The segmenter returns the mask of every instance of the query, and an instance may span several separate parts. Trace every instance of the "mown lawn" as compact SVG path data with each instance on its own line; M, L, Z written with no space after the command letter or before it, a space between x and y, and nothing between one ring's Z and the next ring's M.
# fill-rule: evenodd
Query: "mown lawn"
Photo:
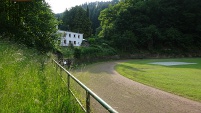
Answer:
M180 59L152 59L138 60L134 60L116 65L115 68L117 72L126 77L133 80L150 86L155 87L159 89L185 97L193 100L200 101L201 103L201 58L182 58ZM152 62L181 62L196 63L198 64L187 65L167 66L163 66L151 64Z
M20 45L14 44L7 42L0 42L0 113L65 113L73 113L82 112L80 108L75 101L70 99L67 93L66 85L62 81L56 72L51 62L52 54L39 54L36 50L30 49Z

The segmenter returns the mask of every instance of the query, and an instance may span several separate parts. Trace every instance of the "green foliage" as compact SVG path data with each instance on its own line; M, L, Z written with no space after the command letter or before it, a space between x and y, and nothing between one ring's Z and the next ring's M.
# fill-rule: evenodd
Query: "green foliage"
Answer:
M189 98L194 100L201 101L201 89L200 91L201 85L201 81L200 83L201 75L200 77L201 72L200 68L201 64L201 59L199 58L196 58L192 59L164 59L144 60L134 60L127 62L119 64L114 68L122 75L132 80L154 87L182 96ZM188 65L166 66L154 65L148 63L159 62L173 62L171 61L179 62L183 62L196 63L198 64Z
M91 38L90 40L93 40L94 42L93 43L90 47L83 47L75 48L74 51L74 58L76 59L76 63L78 64L83 63L93 62L96 61L109 59L113 56L117 54L115 49L109 46L108 44L104 43L97 45L95 44L98 42L94 41L95 40L96 39ZM91 42L93 41L89 41Z
M77 48L75 48L74 51L74 58L76 59L80 59L81 55L81 50Z
M180 51L190 52L193 50L199 51L200 46L201 42L199 37L201 36L200 31L201 22L199 18L201 18L201 2L198 0L189 1L189 0L176 1L174 0L126 0L120 2L117 4L101 11L99 18L101 25L99 35L101 37L108 41L113 47L117 48L122 51L129 52L134 50L138 51L145 50L151 51L168 49L172 49Z
M74 57L73 54L74 56L74 47L73 46L71 47L61 47L60 50L64 58L69 58L70 59ZM73 47L73 48L72 49L72 47Z
M82 55L86 57L93 57L91 58L95 57L93 58L97 57L106 56L115 55L116 53L114 49L110 47L106 44L104 46L104 44L101 46L94 46L86 48L83 48L82 51Z
M109 5L113 5L118 3L118 0L115 0L111 1L104 2L103 0L103 2L101 1L102 2L96 1L97 2L86 3L80 6L82 7L86 10L89 11L88 17L89 17L92 23L92 34L96 35L97 31L97 29L100 25L100 21L98 19L99 16L101 11L104 10L104 9L109 7Z
M65 30L76 32L79 32L84 33L84 37L86 37L86 38L90 36L91 36L91 31L92 33L91 26L91 22L88 16L87 15L87 11L86 11L81 7L78 6L71 8L69 11L67 10L64 12L62 20L63 22L62 27L61 25L60 29Z
M134 33L130 31L126 31L122 34L118 34L117 32L117 34L112 36L113 44L115 48L116 46L116 49L121 50L123 51L121 52L133 52L138 48L134 48L137 46L135 46L137 43L137 38Z
M41 51L45 51L45 52L50 50L55 47L54 46L55 40L57 40L57 38L55 34L56 32L56 26L57 22L53 14L50 9L50 7L47 3L42 0L27 2L14 2L10 0L4 0L4 1L0 3L1 8L0 19L1 17L0 26L0 33L7 35L3 38L5 38L12 41L24 44L30 47L34 47L39 50Z
M71 113L75 113L82 112L81 108L77 105L76 101L69 98L68 93L66 86L56 71L51 62L51 58L52 58L51 54L40 54L35 50L26 48L27 47L0 41L0 72L0 112L3 113L21 112L34 113L41 113L39 112L48 113L64 113L62 112Z

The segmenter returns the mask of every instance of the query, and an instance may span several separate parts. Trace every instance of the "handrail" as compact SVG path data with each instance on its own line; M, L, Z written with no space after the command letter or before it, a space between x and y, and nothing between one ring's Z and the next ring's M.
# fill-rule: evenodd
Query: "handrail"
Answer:
M107 110L111 113L119 113L114 109L102 99L92 91L86 86L75 77L63 67L57 62L53 59L54 64L55 63L62 69L67 73L68 77L68 81L67 85L68 83L68 88L69 92L73 94L71 90L70 89L70 77L77 83L86 91L86 96L87 94L86 99L86 110L84 109L85 112L90 113L90 95L97 101ZM81 107L83 108L82 104ZM77 99L75 96L76 100L77 100Z

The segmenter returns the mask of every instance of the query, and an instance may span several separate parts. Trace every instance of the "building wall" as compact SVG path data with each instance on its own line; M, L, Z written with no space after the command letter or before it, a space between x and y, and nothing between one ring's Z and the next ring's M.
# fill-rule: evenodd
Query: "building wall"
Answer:
M61 46L69 46L70 43L74 45L72 46L81 46L81 44L83 40L83 34L79 33L70 32L66 31L68 32L64 31L60 32L62 31L59 32L62 33L61 38Z

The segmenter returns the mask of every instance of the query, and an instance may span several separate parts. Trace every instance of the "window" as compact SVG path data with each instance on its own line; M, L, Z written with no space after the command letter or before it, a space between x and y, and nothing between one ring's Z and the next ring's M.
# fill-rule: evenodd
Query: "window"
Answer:
M64 44L66 44L66 40L64 40Z
M74 39L76 37L75 33L74 35Z
M78 38L80 38L80 35L78 35Z
M69 44L71 44L71 41L69 41Z
M76 41L74 41L74 44L76 44Z
M71 34L69 34L69 37L71 37Z

